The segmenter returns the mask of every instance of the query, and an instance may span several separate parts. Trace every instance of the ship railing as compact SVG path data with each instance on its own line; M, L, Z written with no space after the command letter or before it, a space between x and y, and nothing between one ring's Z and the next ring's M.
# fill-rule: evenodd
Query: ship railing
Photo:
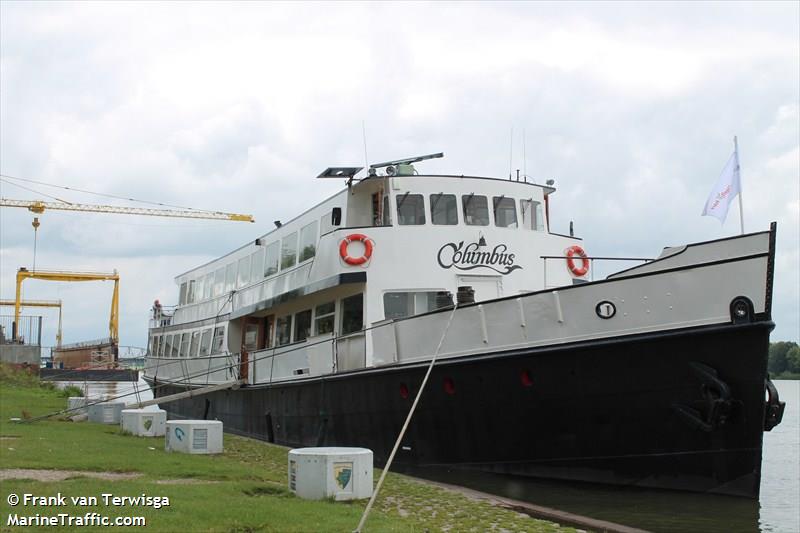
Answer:
M247 354L247 380L251 384L291 380L309 376L324 375L366 367L366 335L363 330L344 336L336 336L325 334L307 338L306 340L281 346L254 351Z
M20 316L18 322L14 322L14 315L0 315L0 344L11 345L9 344L40 346L41 342L42 316Z
M232 297L230 291L210 299L185 305L175 308L174 313L167 320L170 322L162 325L181 324L198 320L205 318L225 315L231 312L231 305Z
M150 329L160 328L172 325L172 315L158 315L160 316L150 318L148 325Z
M335 338L334 342L335 348L335 372L342 372L366 367L366 336L365 332L361 331L347 335Z
M232 300L232 310L237 310L280 295L287 292L300 288L308 282L313 262L309 261L279 274L279 275L267 278L250 285L236 290L233 295Z
M171 325L173 317L177 309L177 306L163 306L159 304L158 306L153 306L150 311L149 328L157 328Z
M194 321L211 316L219 316L231 313L233 310L240 309L296 289L305 285L308 281L313 261L309 261L279 274L222 294L213 298L180 306L170 311L165 307L156 317L156 310L151 309L150 328L156 328L170 325L176 322L180 324Z
M143 372L146 377L158 381L163 381L180 384L203 385L223 383L240 378L240 354L223 353L209 356L186 358L167 358L150 356L146 358Z
M585 258L589 263L588 273L589 279L586 281L593 281L596 279L601 279L608 275L614 272L606 269L602 267L598 273L595 268L595 261L620 262L635 262L640 263L653 261L653 258L628 257L586 256ZM544 260L543 277L543 287L550 288L557 286L559 284L548 284L548 260L553 268L552 262L563 265L564 268L568 268L567 263L569 257L565 255L543 255L539 257ZM580 263L583 258L575 255L572 259L576 264ZM574 278L578 280L583 278Z

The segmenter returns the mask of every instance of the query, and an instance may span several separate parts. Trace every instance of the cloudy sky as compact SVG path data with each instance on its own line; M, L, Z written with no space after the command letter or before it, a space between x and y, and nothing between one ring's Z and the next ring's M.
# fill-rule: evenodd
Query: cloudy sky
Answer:
M337 190L340 183L312 180L326 166L364 163L363 123L371 162L440 151L447 157L418 167L428 172L507 176L510 164L537 180L556 179L552 229L566 233L570 219L592 255L656 256L663 246L735 235L739 230L739 209L733 206L725 224L700 214L707 196L733 149L733 135L739 138L746 231L767 230L771 220L779 223L773 340L798 340L800 125L800 12L798 3L367 3L35 3L0 2L0 173L109 194L183 206L254 214L257 224L46 212L40 219L36 263L39 268L121 271L121 345L145 346L148 309L155 298L173 304L178 296L172 277L252 239ZM28 281L26 298L63 299L65 342L105 336L111 292L110 283L70 284ZM0 297L13 298L15 270L33 263L32 215L23 209L0 209ZM2 197L46 200L42 193L75 202L123 204L112 199L21 182L36 193L0 181ZM45 343L53 344L56 313L46 311Z

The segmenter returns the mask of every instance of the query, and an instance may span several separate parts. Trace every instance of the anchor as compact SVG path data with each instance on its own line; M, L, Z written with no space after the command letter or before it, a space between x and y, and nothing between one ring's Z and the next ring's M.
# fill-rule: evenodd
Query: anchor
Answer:
M725 425L730 418L734 401L731 397L730 388L725 382L720 379L716 370L704 364L696 362L689 362L690 367L701 382L701 391L705 405L704 414L692 407L674 403L673 408L683 421L691 427L706 432L711 432Z
M773 428L781 423L785 407L785 402L780 401L777 389L768 375L765 381L765 386L768 397L765 408L764 429L766 431L771 431Z

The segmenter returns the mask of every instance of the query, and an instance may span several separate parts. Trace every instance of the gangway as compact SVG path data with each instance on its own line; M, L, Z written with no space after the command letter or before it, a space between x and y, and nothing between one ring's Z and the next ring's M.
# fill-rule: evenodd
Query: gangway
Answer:
M160 404L193 397L204 395L212 392L234 388L235 389L246 382L240 379L195 389L179 393L156 398L150 400L128 403L125 408L142 408L147 406Z

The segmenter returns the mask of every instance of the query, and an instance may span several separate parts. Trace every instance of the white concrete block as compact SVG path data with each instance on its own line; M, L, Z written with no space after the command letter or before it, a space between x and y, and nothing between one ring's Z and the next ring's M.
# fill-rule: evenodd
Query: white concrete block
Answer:
M219 421L197 420L176 420L166 422L165 450L193 454L215 454L223 452L223 423Z
M369 498L373 489L373 451L364 448L330 447L292 449L289 453L289 489L301 498L318 500L333 497L336 501Z
M97 403L88 405L88 418L89 422L109 424L119 424L121 419L121 413L125 406L125 402L107 402L105 403Z
M68 414L72 416L84 414L88 414L88 411L86 407L87 403L89 403L89 399L85 397L69 397L67 407L70 411Z
M122 430L132 433L133 435L150 437L165 436L166 421L167 415L165 410L160 409L156 410L140 409L124 409L121 413L121 424Z

